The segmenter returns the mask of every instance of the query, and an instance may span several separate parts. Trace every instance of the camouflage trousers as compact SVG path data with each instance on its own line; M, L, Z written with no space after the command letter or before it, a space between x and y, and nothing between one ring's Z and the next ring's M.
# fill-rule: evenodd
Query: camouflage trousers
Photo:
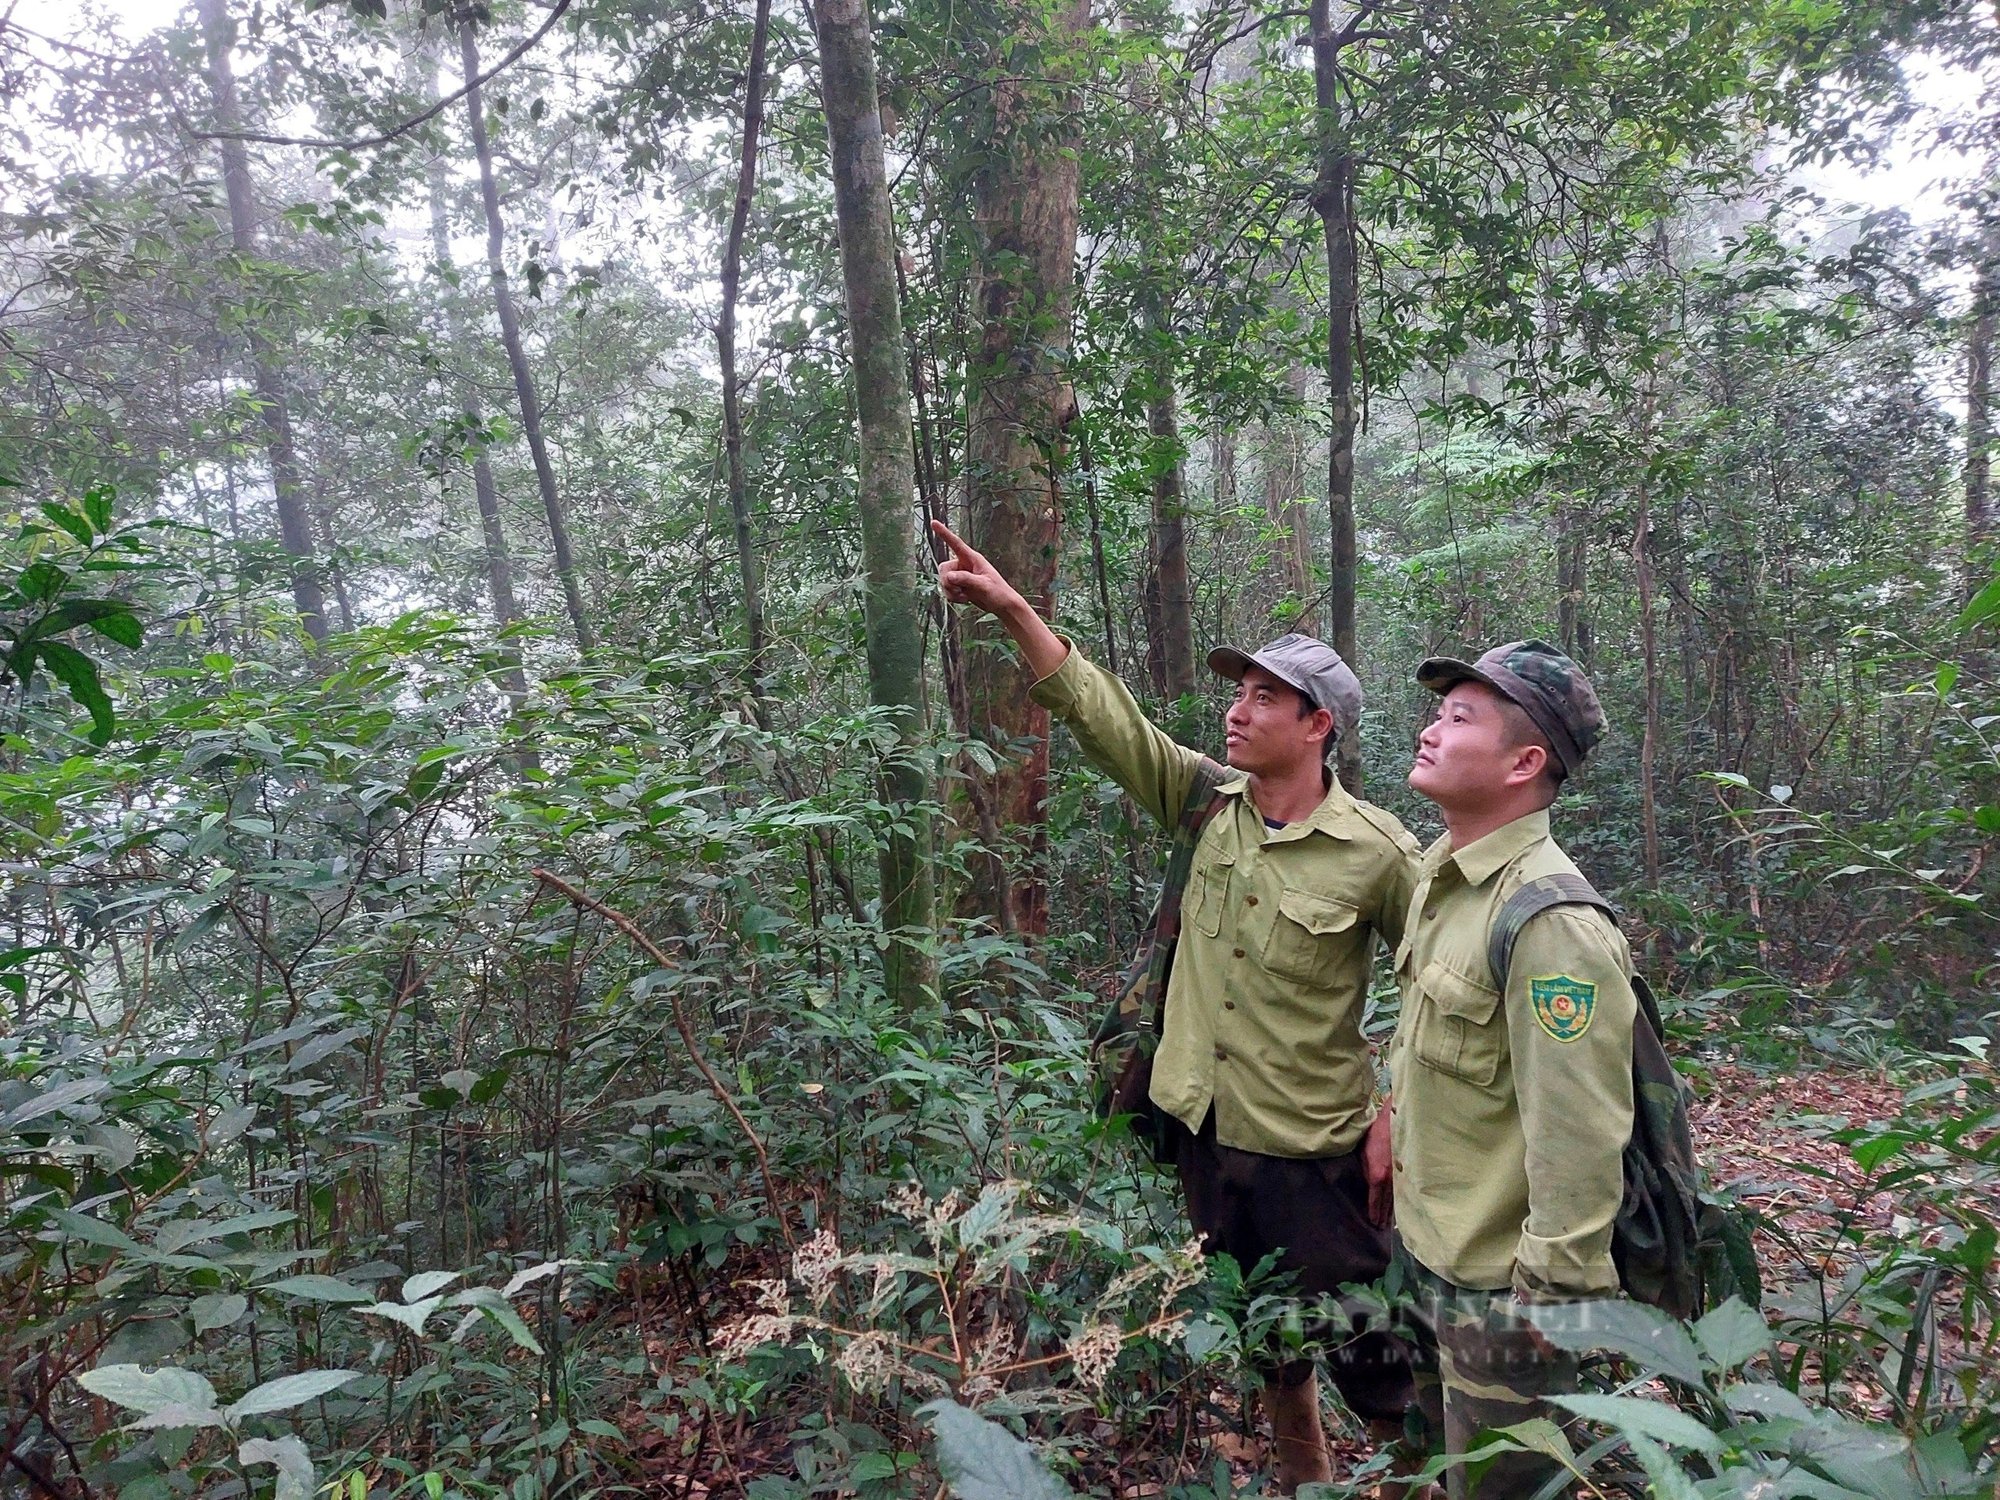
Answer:
M1577 1391L1578 1365L1575 1355L1553 1349L1516 1314L1512 1292L1464 1289L1432 1273L1411 1257L1397 1237L1392 1276L1411 1297L1401 1329L1410 1347L1416 1394L1406 1420L1406 1441L1425 1455L1468 1452L1478 1433L1542 1417L1562 1425L1569 1418L1544 1398ZM1535 1453L1506 1453L1493 1460L1474 1485L1462 1464L1446 1471L1450 1500L1531 1500L1563 1469L1554 1459Z

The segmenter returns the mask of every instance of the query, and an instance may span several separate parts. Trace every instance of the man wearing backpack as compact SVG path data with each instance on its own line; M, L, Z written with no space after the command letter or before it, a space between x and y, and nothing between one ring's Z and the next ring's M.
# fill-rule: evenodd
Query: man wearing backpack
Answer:
M1417 844L1390 814L1351 797L1326 769L1333 736L1358 730L1360 683L1330 647L1290 634L1253 653L1224 647L1210 654L1210 666L1240 685L1225 719L1228 764L1194 848L1149 1094L1163 1118L1163 1157L1174 1161L1186 1193L1190 1220L1209 1253L1227 1252L1247 1271L1272 1254L1306 1298L1376 1280L1389 1266L1387 1139L1363 1155L1375 1109L1373 1071L1360 1027L1376 933L1391 947L1402 939ZM1206 761L1148 722L1124 686L1057 635L984 557L937 523L933 531L952 551L938 572L945 597L995 614L1038 679L1032 695L1067 724L1088 757L1167 827L1179 824ZM1327 1361L1346 1403L1382 1438L1399 1433L1413 1390L1403 1347L1381 1328L1350 1337ZM1330 1477L1312 1363L1294 1360L1271 1371L1265 1391L1281 1490Z
M1399 1264L1416 1299L1416 1344L1437 1363L1419 1357L1418 1406L1432 1451L1467 1452L1476 1433L1538 1417L1565 1420L1544 1398L1576 1390L1576 1357L1555 1348L1521 1315L1526 1306L1614 1297L1621 1285L1611 1246L1625 1180L1621 1158L1633 1128L1632 1049L1637 1008L1628 945L1603 909L1574 901L1545 907L1519 927L1496 984L1491 941L1514 893L1545 877L1567 877L1589 890L1551 835L1548 807L1603 733L1603 712L1582 669L1557 649L1532 639L1497 647L1472 662L1437 657L1419 666L1417 681L1441 697L1436 716L1420 737L1408 783L1439 806L1448 832L1423 854L1397 969L1404 1005L1390 1051L1395 1103L1374 1126L1392 1139ZM1473 1490L1463 1465L1448 1471L1452 1499L1526 1500L1562 1469L1541 1453L1498 1457Z

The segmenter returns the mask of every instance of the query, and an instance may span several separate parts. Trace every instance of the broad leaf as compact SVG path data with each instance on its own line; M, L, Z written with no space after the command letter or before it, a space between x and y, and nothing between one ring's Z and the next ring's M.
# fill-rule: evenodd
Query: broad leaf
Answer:
M327 1275L305 1274L285 1278L257 1287L258 1292L275 1292L308 1300L341 1304L367 1304L375 1300L370 1294L348 1282Z
M1551 1402L1585 1419L1611 1427L1630 1438L1636 1435L1710 1455L1719 1454L1724 1446L1722 1438L1694 1418L1667 1403L1632 1397L1599 1395L1550 1396Z
M234 1325L248 1309L248 1299L238 1293L212 1293L196 1299L190 1309L196 1334Z
M411 1276L404 1281L401 1293L403 1300L408 1303L414 1303L422 1299L432 1297L460 1277L460 1271L425 1271Z
M297 1436L288 1435L275 1439L249 1439L238 1448L238 1460L243 1465L270 1463L276 1466L278 1473L274 1500L311 1500L317 1489L316 1474L305 1445Z
M357 1379L360 1372L315 1370L295 1373L265 1383L251 1390L227 1409L228 1415L234 1418L287 1410L335 1391Z
M111 1402L147 1414L171 1408L212 1409L215 1405L215 1392L209 1382L197 1373L171 1366L149 1371L136 1364L111 1364L76 1375L77 1383L89 1392Z
M1068 1500L1074 1493L1042 1464L1032 1448L1003 1427L950 1400L938 1400L919 1409L919 1415L929 1417L936 1436L939 1466L958 1500Z
M1770 1331L1763 1318L1738 1298L1733 1296L1693 1325L1694 1336L1707 1360L1718 1370L1731 1371L1768 1350L1771 1343Z
M1633 1301L1607 1298L1579 1302L1530 1305L1522 1309L1523 1315L1556 1347L1579 1354L1601 1349L1628 1356L1648 1368L1692 1386L1704 1385L1704 1372L1698 1350L1683 1325L1653 1307Z

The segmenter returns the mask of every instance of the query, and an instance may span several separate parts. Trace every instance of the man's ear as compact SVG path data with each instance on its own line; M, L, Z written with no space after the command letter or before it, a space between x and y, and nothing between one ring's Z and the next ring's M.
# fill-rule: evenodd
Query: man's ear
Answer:
M1513 760L1506 774L1505 781L1508 786L1529 784L1541 778L1549 762L1550 752L1544 745L1529 743L1516 747Z
M1335 734L1336 728L1334 717L1329 710L1322 708L1315 708L1311 717L1312 728L1314 732L1311 737L1326 742L1331 742Z

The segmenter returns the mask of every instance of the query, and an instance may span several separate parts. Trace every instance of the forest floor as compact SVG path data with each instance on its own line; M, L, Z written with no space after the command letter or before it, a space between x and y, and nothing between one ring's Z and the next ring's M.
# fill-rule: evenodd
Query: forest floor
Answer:
M1878 1072L1832 1067L1780 1074L1725 1062L1710 1066L1697 1080L1692 1122L1700 1154L1713 1180L1753 1206L1778 1233L1760 1229L1756 1248L1766 1289L1818 1282L1827 1272L1837 1276L1844 1253L1841 1230L1908 1238L1928 1231L1921 1212L1905 1218L1905 1205L1870 1189L1869 1179L1847 1146L1828 1137L1839 1126L1893 1121L1903 1112L1905 1087ZM635 1409L627 1426L638 1447L649 1493L685 1500L738 1496L758 1475L796 1473L789 1452L796 1413L772 1412L760 1419L665 1434ZM1205 1483L1219 1459L1228 1463L1242 1494L1267 1464L1264 1442L1245 1434L1246 1424L1230 1392L1217 1391L1187 1449L1183 1480ZM707 1282L710 1327L750 1309L750 1295L738 1285L746 1278L783 1274L766 1253L739 1256ZM1373 1452L1358 1422L1344 1427L1334 1415L1328 1421L1337 1479ZM689 1351L662 1307L646 1343L657 1368L674 1368ZM1840 1390L1848 1405L1880 1411L1879 1394L1848 1382ZM1156 1479L1117 1491L1131 1500L1162 1494Z

